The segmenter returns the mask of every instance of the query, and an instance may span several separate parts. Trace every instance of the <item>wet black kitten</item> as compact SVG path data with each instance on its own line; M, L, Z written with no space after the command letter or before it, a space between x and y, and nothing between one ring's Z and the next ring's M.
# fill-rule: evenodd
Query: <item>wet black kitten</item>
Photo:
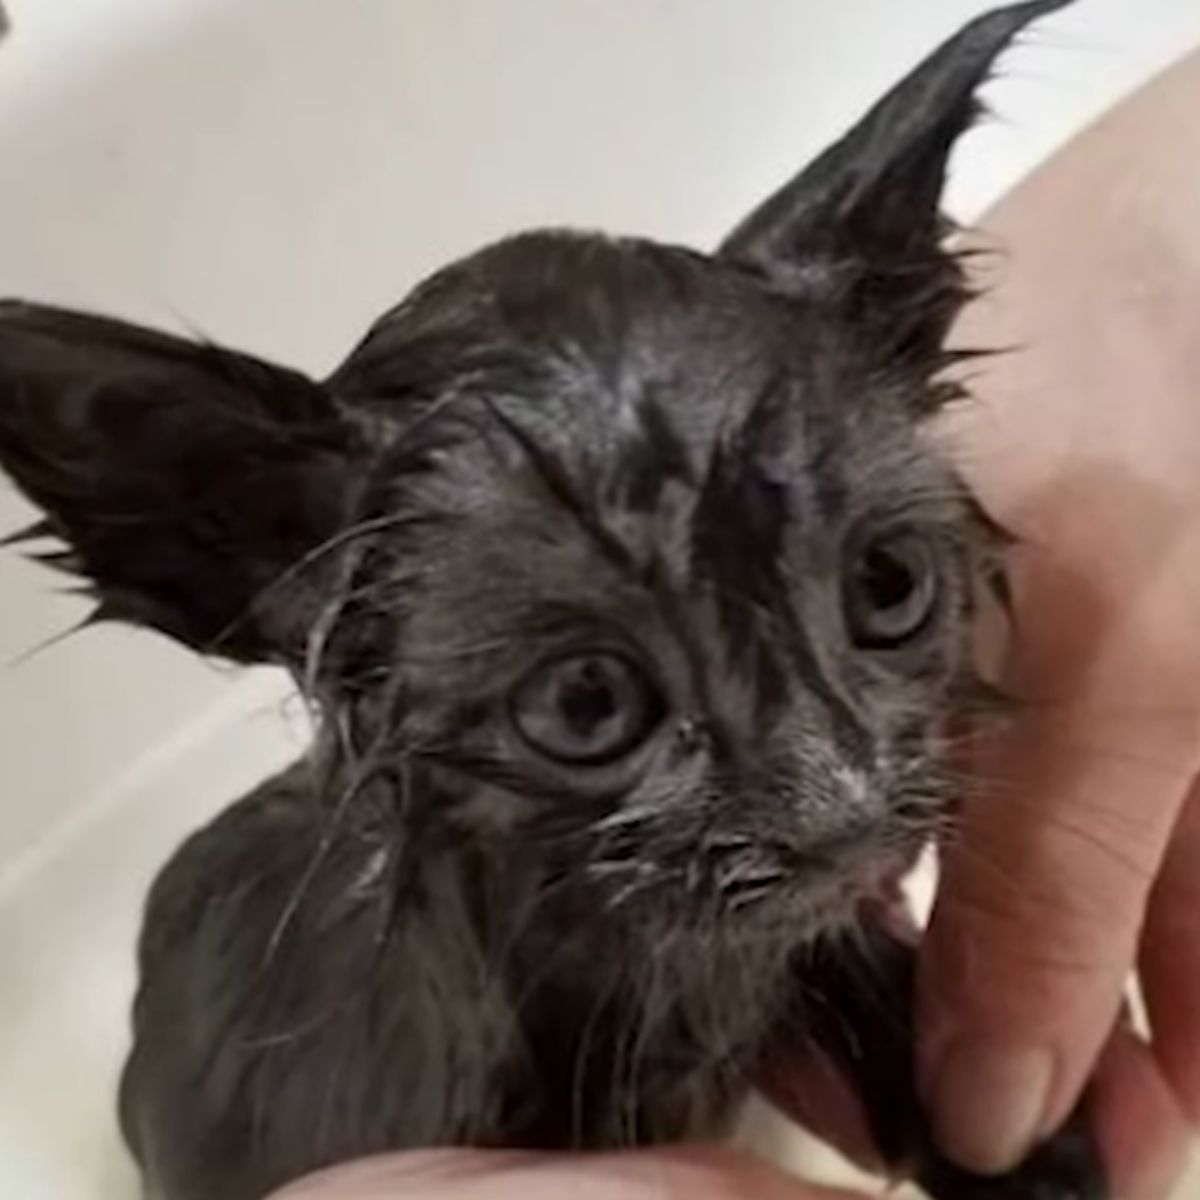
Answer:
M967 642L974 603L999 557L993 529L955 474L921 442L920 423L953 396L942 339L966 292L960 264L944 250L938 204L949 148L975 114L974 92L1015 32L1062 0L1041 0L981 17L927 61L852 132L749 218L713 256L642 241L547 231L503 241L441 272L380 321L333 377L320 384L243 356L89 316L12 303L0 310L0 461L48 517L36 531L67 543L61 564L93 580L101 615L151 625L202 651L291 667L323 717L312 757L240 802L184 846L153 887L143 936L135 1044L122 1089L123 1126L154 1198L248 1200L312 1167L372 1151L447 1143L598 1147L712 1135L724 1128L768 1039L799 1024L857 1078L885 1150L943 1196L1096 1194L1102 1189L1085 1131L1065 1133L1012 1178L988 1183L954 1171L931 1151L910 1081L909 960L862 914L936 828L949 801L944 726L969 711L976 684Z

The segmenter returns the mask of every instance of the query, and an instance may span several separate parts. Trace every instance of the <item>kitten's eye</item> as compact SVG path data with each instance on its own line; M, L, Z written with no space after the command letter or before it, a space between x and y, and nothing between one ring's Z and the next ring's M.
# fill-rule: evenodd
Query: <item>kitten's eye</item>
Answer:
M844 585L843 602L848 629L855 644L866 649L888 649L897 647L920 632L933 612L938 595L938 576L932 551L927 541L910 532L888 534L865 545L848 565Z
M548 662L533 671L517 688L511 698L511 715L518 732L535 750L559 762L597 765L618 758L644 741L661 717L661 705L655 689L636 666L624 658L611 653L599 652L569 656Z

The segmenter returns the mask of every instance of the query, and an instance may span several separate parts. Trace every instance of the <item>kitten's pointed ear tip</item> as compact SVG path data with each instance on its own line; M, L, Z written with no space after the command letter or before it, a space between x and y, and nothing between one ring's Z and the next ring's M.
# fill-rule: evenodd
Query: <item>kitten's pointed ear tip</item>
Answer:
M807 252L842 240L861 252L908 250L936 254L943 231L938 221L938 207L950 149L980 113L977 91L987 82L998 59L1023 29L1040 19L1072 5L1077 0L1026 0L980 14L937 47L878 102L850 131L741 222L717 250L721 257L786 275ZM847 245L838 246L843 258Z
M1010 11L1015 12L1024 18L1024 23L1037 18L1070 7L1078 2L1078 0L1024 0L1024 2L1008 6Z
M943 51L956 46L969 53L972 48L992 59L1004 51L1023 30L1042 19L1076 4L1078 0L1023 0L1021 2L987 10L968 22L957 35L953 36L943 44Z

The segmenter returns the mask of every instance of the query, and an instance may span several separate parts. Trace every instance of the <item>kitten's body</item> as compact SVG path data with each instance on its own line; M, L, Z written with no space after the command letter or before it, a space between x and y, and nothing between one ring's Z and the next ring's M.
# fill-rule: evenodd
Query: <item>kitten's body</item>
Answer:
M531 924L521 917L539 902L527 879L501 892L509 913L470 911L464 900L495 881L471 874L459 854L432 855L408 879L417 910L397 918L386 866L375 879L375 852L345 849L291 918L292 949L270 950L270 936L324 823L309 770L300 767L241 802L186 846L157 886L140 965L144 979L178 981L176 995L159 988L138 1010L139 1039L124 1080L123 1124L147 1170L153 1195L246 1200L305 1170L375 1151L436 1145L614 1146L723 1133L759 1040L763 998L782 993L779 964L770 963L774 977L730 987L730 969L754 970L751 957L673 964L677 978L654 980L655 966L617 939L596 945L571 938L569 914ZM698 1028L687 996L712 999L711 1025Z
M437 275L384 320L323 385L238 356L94 318L17 305L0 309L0 459L73 549L66 564L95 579L104 614L153 625L202 650L290 665L323 717L312 758L246 798L184 846L156 883L147 911L132 1055L122 1089L122 1121L155 1200L249 1200L315 1166L375 1151L442 1144L605 1147L712 1136L724 1128L768 1045L804 1029L860 1084L888 1159L911 1164L941 1196L1071 1194L1096 1183L1086 1137L1061 1137L1017 1175L994 1183L956 1173L933 1152L911 1085L909 961L860 912L942 822L949 799L946 722L968 716L978 689L968 643L975 602L997 569L997 534L952 470L924 445L919 423L949 398L942 341L965 290L936 209L947 155L994 55L1048 0L983 17L883 101L865 122L740 227L715 257L635 240L543 232L497 244ZM893 991L886 1016L866 981L880 970Z

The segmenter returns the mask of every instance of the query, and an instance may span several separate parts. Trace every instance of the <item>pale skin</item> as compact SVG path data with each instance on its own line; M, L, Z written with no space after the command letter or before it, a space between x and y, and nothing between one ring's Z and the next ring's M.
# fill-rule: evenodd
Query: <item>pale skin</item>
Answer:
M956 337L967 345L1018 348L976 369L973 404L948 429L969 476L997 517L1021 540L1015 555L1018 647L1007 669L1011 689L1029 702L1008 731L975 751L975 787L922 950L920 1063L922 1082L945 1149L976 1170L1002 1169L1065 1117L1094 1068L1096 1121L1118 1196L1138 1200L1162 1198L1179 1176L1200 1114L1200 53L1195 53L1108 115L1001 203L982 224L1003 255L986 268L991 294L969 311ZM669 1200L835 1200L838 1196L722 1150L687 1149L587 1157L461 1151L402 1155L349 1165L285 1189L275 1200ZM1120 1018L1123 989L1134 970L1139 974L1151 1035L1143 1038Z

